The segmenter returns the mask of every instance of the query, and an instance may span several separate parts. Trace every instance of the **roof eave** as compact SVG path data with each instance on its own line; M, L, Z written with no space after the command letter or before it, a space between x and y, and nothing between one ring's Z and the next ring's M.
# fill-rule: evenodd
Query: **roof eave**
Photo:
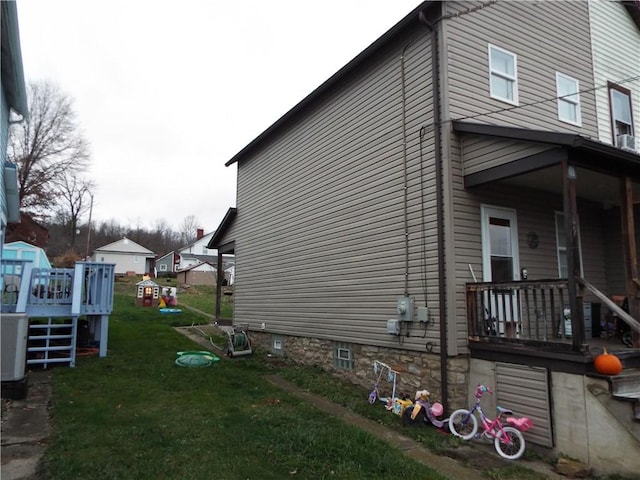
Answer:
M352 60L318 87L286 113L279 119L229 160L224 165L229 166L239 161L244 157L252 152L266 139L282 128L293 118L325 93L329 91L342 79L349 74L363 63L409 26L414 23L419 21L418 14L432 4L438 3L433 1L424 1L384 34Z
M0 3L0 34L1 56L0 62L2 83L3 87L9 107L24 117L28 115L28 106L21 50L18 22L16 2L10 2L4 1Z

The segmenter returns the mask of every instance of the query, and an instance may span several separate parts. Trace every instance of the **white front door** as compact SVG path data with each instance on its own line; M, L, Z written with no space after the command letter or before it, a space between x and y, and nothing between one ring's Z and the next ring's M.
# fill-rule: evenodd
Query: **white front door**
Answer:
M481 211L482 244L483 258L483 281L488 282L508 282L520 279L517 219L515 210L506 208L483 205ZM486 315L493 319L493 334L508 335L517 334L517 327L513 324L519 317L518 295L514 292L497 288L484 298Z

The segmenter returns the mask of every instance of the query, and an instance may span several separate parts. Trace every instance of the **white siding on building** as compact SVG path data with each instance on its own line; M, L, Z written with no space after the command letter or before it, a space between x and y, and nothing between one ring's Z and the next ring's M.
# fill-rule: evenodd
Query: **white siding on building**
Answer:
M591 34L593 45L593 73L596 86L606 86L596 90L598 137L603 142L613 144L607 82L618 82L624 79L635 78L635 80L621 85L632 92L635 133L636 137L640 136L640 79L637 78L640 74L640 31L631 18L623 5L617 2L599 0L588 2L591 21Z

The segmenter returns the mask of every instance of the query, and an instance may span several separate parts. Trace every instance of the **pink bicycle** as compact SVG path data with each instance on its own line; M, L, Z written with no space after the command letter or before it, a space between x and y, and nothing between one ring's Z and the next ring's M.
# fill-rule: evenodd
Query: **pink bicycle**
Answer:
M478 385L475 394L476 400L471 410L465 409L460 409L453 412L449 419L449 429L455 435L465 440L469 440L474 437L494 438L494 446L498 454L502 457L509 460L515 460L521 457L525 450L525 441L521 432L527 431L533 426L533 422L527 417L515 418L511 410L498 406L498 416L493 420L489 419L484 413L480 404L480 399L484 393L493 393L489 388L483 385ZM476 410L480 414L483 430L482 434L477 434L478 428L478 421L475 415ZM503 414L506 418L506 427L502 422Z

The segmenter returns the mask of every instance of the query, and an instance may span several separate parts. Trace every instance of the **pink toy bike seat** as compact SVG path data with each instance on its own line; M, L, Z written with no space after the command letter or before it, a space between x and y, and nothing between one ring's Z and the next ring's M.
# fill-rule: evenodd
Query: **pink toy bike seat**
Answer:
M532 420L526 417L517 418L511 417L506 418L508 424L514 427L523 432L529 430L533 425Z

